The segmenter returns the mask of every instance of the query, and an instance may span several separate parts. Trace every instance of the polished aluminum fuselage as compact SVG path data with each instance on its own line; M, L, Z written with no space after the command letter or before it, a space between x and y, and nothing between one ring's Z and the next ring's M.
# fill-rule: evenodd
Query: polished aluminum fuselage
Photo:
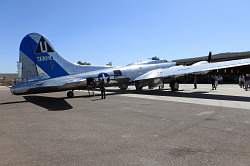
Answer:
M80 89L85 89L87 85L86 80L88 78L97 78L100 73L104 73L110 76L115 80L121 79L125 79L129 81L129 83L131 83L138 77L152 70L157 69L169 68L170 67L175 66L175 62L165 62L167 63L151 64L135 64L122 67L117 67L105 69L98 70L87 72L76 74L64 76L48 79L39 79L31 81L18 82L10 88L12 94L18 95L38 93L44 93L62 91ZM121 75L117 76L116 77L114 71L120 71Z

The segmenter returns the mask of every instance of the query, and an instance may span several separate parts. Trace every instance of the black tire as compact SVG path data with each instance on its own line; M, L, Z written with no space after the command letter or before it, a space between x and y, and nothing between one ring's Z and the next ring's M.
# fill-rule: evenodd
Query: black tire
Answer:
M177 81L174 81L170 82L170 85L171 91L178 91L179 89L179 83Z
M152 86L148 86L148 89L152 90L154 87Z
M141 90L143 89L143 85L142 82L138 82L140 81L136 82L135 81L135 86L136 90L140 91Z
M119 86L119 89L124 91L125 90L129 89L128 88L128 86L129 85L123 84Z
M67 94L68 99L69 98L73 98L74 96L74 92L72 91L68 91Z
M135 88L136 86L136 90L142 90L143 88L143 86L136 85Z

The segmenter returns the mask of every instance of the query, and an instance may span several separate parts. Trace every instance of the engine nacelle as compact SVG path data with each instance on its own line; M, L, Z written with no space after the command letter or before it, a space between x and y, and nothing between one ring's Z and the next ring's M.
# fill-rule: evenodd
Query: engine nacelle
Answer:
M201 61L193 64L191 65L193 66L198 66L202 64L202 65L207 64L209 63L206 61Z

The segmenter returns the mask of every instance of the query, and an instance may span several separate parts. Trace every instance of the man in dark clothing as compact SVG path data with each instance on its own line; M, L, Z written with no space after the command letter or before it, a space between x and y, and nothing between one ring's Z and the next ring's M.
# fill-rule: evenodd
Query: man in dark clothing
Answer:
M102 99L106 99L106 95L105 84L104 79L101 79L100 83L99 87L100 86L101 93L101 97Z
M216 76L214 75L212 75L211 78L212 90L216 90Z
M195 74L194 79L194 89L197 89L197 78Z

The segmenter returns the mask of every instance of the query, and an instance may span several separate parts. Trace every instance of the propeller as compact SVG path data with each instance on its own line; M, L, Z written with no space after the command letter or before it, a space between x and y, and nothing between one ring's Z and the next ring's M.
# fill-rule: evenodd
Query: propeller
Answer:
M208 60L207 60L209 64L211 62L212 58L212 52L210 51L208 56Z

